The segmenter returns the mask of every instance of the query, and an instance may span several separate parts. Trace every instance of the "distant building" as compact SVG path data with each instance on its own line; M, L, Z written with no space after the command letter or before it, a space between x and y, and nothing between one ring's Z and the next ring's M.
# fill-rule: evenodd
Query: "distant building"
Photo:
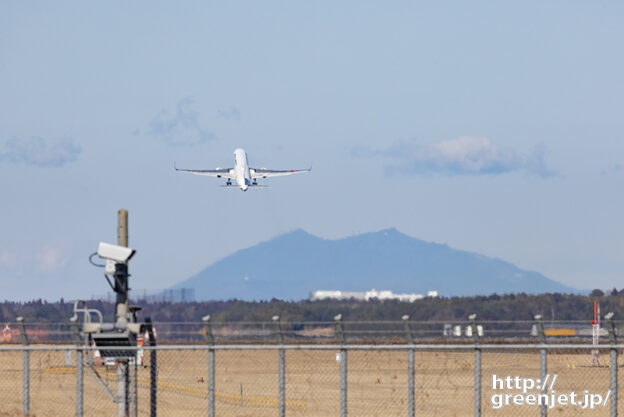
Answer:
M329 299L338 300L347 300L352 299L361 301L378 300L397 300L405 302L414 302L425 298L425 296L421 294L396 294L388 290L384 290L378 291L372 288L370 291L364 292L345 292L337 290L318 290L310 293L310 301L317 301ZM426 297L438 297L438 291L429 291Z
M468 337L472 337L472 326L469 325L462 328L462 325L444 324L443 329L443 336L448 337L460 337L464 336ZM484 330L482 325L477 325L477 332L479 337L482 337L484 334Z
M314 291L310 293L310 300L312 301L316 301L328 299L344 299L341 291L337 291L317 290L319 291Z

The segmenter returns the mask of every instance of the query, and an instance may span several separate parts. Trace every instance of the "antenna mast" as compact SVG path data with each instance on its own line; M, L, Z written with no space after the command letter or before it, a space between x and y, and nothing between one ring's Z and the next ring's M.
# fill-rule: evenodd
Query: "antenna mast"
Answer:
M594 299L594 319L592 323L592 343L594 347L591 352L592 361L591 362L591 366L600 366L599 361L599 351L597 348L599 344L600 330L600 307L598 302Z

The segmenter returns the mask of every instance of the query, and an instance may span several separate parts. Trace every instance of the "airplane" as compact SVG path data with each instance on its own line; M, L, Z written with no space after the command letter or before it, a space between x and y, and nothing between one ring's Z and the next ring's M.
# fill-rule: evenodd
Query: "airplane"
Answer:
M264 168L250 168L248 164L247 154L245 150L241 148L234 149L234 168L218 168L211 170L180 169L176 167L174 161L174 168L176 171L187 172L197 175L212 176L219 178L226 178L228 182L222 187L237 187L244 191L251 187L268 187L266 186L257 184L257 178L264 178L289 175L292 174L311 171L312 168L296 170L272 170ZM236 185L231 184L233 179L236 183Z

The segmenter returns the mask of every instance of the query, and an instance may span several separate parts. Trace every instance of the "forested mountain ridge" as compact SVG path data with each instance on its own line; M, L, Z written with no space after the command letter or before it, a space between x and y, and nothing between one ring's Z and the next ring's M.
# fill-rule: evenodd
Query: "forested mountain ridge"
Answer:
M444 244L428 242L406 235L393 228L334 240L320 238L300 229L236 252L210 265L195 275L175 285L174 288L194 288L197 300L225 300L234 298L251 301L278 299L297 301L308 298L309 293L316 290L337 290L353 292L362 292L374 289L405 293L427 294L432 289L444 296L466 296L509 293L571 293L579 291L548 278L537 272L524 270L508 262L480 254L454 249Z

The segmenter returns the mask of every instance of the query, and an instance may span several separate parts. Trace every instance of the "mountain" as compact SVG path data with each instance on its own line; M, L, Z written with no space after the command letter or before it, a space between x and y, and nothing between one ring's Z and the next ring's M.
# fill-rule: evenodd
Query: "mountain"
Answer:
M536 272L522 270L510 263L486 256L453 249L446 245L426 242L406 235L395 229L390 229L333 240L322 239L299 229L235 253L211 265L197 274L178 284L172 288L194 288L197 300L237 299L246 300L269 300L273 298L288 300L300 300L308 297L312 290L366 291L374 288L378 290L391 290L396 293L426 293L430 290L438 290L441 296L481 295L513 293L579 292L575 289L547 278Z

